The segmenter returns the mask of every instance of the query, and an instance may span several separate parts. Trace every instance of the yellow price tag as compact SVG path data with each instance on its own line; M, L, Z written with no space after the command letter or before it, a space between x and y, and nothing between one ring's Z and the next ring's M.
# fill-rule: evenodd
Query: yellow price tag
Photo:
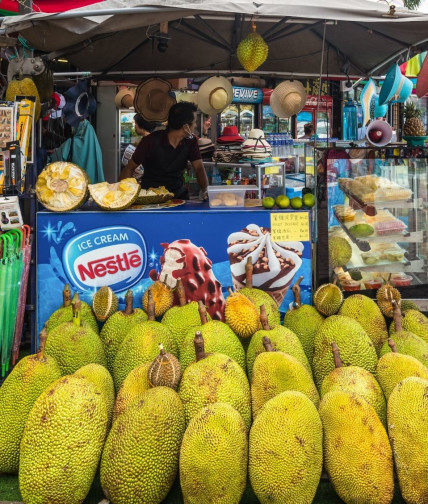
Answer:
M271 229L271 237L272 241L277 242L304 241L310 241L310 237L309 212L284 212L282 213L270 213Z
M278 166L270 166L265 168L265 173L266 175L273 174L279 174L280 170L280 167Z

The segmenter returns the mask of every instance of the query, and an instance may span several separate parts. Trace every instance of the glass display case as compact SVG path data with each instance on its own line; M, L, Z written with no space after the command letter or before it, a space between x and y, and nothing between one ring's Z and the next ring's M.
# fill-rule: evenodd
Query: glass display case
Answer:
M428 282L427 270L428 158L428 147L409 148L401 143L383 148L345 148L315 149L315 163L323 167L326 186L327 210L328 254L331 279L336 278L343 291L355 291L375 289L387 281L397 287L408 289L412 296L425 293Z

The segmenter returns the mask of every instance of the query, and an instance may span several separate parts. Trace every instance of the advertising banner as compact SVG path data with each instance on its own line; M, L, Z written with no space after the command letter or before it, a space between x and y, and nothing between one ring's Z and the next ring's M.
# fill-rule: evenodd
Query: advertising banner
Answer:
M268 291L285 313L293 299L290 287L301 275L302 303L311 304L311 266L310 213L304 211L294 212L286 211L270 212L265 210L247 209L195 211L188 203L172 211L167 209L155 210L114 212L82 211L66 213L38 212L37 217L37 325L38 333L52 312L61 306L63 286L68 282L72 293L78 292L81 299L90 304L94 293L102 286L109 285L119 298L120 309L124 308L124 298L128 288L133 290L135 307L141 307L143 292L157 279L174 289L178 278L182 278L187 300L202 300L213 318L222 319L225 299L229 288L237 289L245 285L245 264L251 256L253 267L253 286Z

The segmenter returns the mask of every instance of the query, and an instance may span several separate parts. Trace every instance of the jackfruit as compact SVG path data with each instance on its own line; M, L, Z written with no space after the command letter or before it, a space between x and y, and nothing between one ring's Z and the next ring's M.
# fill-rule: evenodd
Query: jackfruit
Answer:
M118 391L129 372L137 366L146 362L152 362L157 355L159 350L159 344L162 343L166 351L178 356L177 348L173 337L168 329L163 324L149 319L148 321L137 324L129 331L118 350L113 365L113 377L116 389Z
M409 310L411 309L413 310L420 311L419 307L416 303L411 300L406 299L402 299L401 302L401 311L404 313Z
M108 318L116 312L118 308L118 299L116 295L113 291L110 286L102 286L94 295L92 301L92 306L96 319L101 322L105 322Z
M323 381L320 390L321 399L329 392L336 391L350 393L354 393L360 396L364 399L374 408L382 423L386 428L386 404L384 395L382 389L379 384L371 373L361 367L355 366L351 366L343 367L337 346L334 342L333 345L333 354L336 368L327 375Z
M83 366L72 375L78 377L82 377L92 382L96 386L98 390L104 397L108 415L109 423L111 422L115 400L115 392L113 380L109 372L105 367L94 363Z
M63 291L63 305L50 315L49 319L45 323L48 335L52 329L65 322L72 322L73 318L73 314L71 292L68 284L66 284ZM79 299L77 292L74 296L75 301L79 300L81 305L81 319L88 324L93 331L97 334L99 333L98 323L92 311L92 308L85 302Z
M409 331L413 333L421 338L428 343L428 318L424 314L419 311L415 310L406 311L402 320L402 327L405 331ZM395 327L394 322L391 326L390 330L394 333Z
M180 446L185 429L185 424L183 406L176 392L167 387L157 387L145 391L139 400L130 405L114 422L106 441L101 461L100 473L101 485L108 499L116 504L149 504L159 503L163 501L172 485L178 471Z
M180 362L183 372L195 359L194 337L196 331L201 332L204 339L206 353L222 353L228 356L234 360L246 371L246 360L244 348L236 335L228 325L218 320L212 320L204 324L189 330L180 348Z
M377 380L381 386L387 400L395 387L400 381L408 377L413 376L419 377L428 381L428 370L420 361L409 355L402 354L397 352L393 340L389 339L388 341L393 352L384 354L379 360L376 371Z
M191 329L195 329L201 326L201 321L198 302L194 301L187 303L184 290L181 279L178 279L176 288L179 304L179 306L174 306L166 312L161 321L170 331L176 342L177 348L180 348L187 333ZM211 320L211 317L207 313L207 321Z
M179 361L173 354L166 353L161 343L159 346L160 351L151 364L148 370L148 381L152 387L161 386L165 386L170 387L176 390L181 378L181 369Z
M242 338L250 338L260 327L259 312L254 304L245 296L237 292L232 292L229 288L229 295L226 299L224 312L226 322L231 328L235 334Z
M374 409L366 400L356 394L350 394L345 392L333 391L326 394L321 401L319 411L324 430L324 466L338 496L346 503L391 504L394 494L393 462L391 449L386 431Z
M44 349L46 332L41 331L39 353L22 358L11 371L0 388L0 473L18 473L19 455L19 447L27 418L37 398L51 383L61 377L61 372L54 358L44 355Z
M399 291L387 283L383 285L377 291L376 296L378 305L380 309L384 316L391 318L393 317L393 313L394 307L393 301L400 305L401 295Z
M312 362L314 351L314 339L316 333L324 321L324 317L311 305L301 305L290 311L287 311L284 317L283 325L296 334L300 341L307 358L309 362Z
M22 79L14 79L10 80L7 86L6 93L5 97L6 101L15 101L16 96L30 96L35 97L35 120L36 124L40 117L41 109L41 105L39 93L36 84L30 77L26 77Z
M264 406L252 425L249 438L249 478L253 489L261 504L281 504L285 503L306 504L313 501L321 476L323 460L323 437L321 421L315 406L303 393L294 391L286 391L269 400Z
M71 374L87 364L96 363L106 367L106 359L100 338L85 322L81 323L80 316L80 301L75 297L73 303L73 321L64 323L52 329L47 340L45 349L46 354L55 358L60 368L62 375Z
M257 33L255 25L253 25L253 31L243 39L239 43L236 50L237 57L240 63L247 72L252 72L262 65L267 58L269 49L262 36Z
M115 183L102 182L95 184L89 184L88 189L91 196L95 203L103 210L111 210L116 211L125 209L132 205L136 200L141 189L140 185L134 177L123 179Z
M334 236L330 238L328 247L329 251L329 263L332 269L345 266L350 260L352 256L352 249L347 239L338 236Z
M256 332L253 336L248 347L246 356L247 360L247 374L251 383L252 378L252 371L254 362L257 356L265 351L263 344L263 338L267 337L270 339L272 346L275 351L281 351L295 357L307 370L312 377L312 370L298 337L290 330L282 326L278 326L270 330L263 329Z
M142 393L151 388L148 378L148 370L151 365L150 361L143 364L138 366L137 366L128 374L118 392L114 406L113 413L113 422L121 414L125 411L129 404L131 404L134 400L139 399Z
M178 393L184 405L186 424L196 415L200 408L218 402L224 402L234 407L242 415L248 430L251 424L251 408L250 387L245 373L237 363L226 355L218 353L207 355L205 353L202 335L198 332L195 337L196 361L188 366L184 372L180 383Z
M264 336L263 343L266 351L258 355L255 360L253 366L251 388L252 407L253 419L257 416L265 403L270 399L285 391L290 390L298 391L304 394L318 407L320 398L311 375L303 365L295 358L290 355L280 351L273 351L270 340Z
M338 312L343 302L343 296L342 292L337 285L330 283L321 285L315 292L313 296L313 301L315 306L319 313L327 317L334 315Z
M20 447L19 485L23 501L27 504L54 503L81 504L87 496L93 481L99 462L108 427L108 418L106 406L102 395L91 381L83 377L67 376L56 381L43 392L35 403L28 417Z
M343 303L338 313L340 315L347 316L357 321L366 332L373 343L377 353L379 354L381 347L388 337L388 333L386 323L381 311L374 301L366 296L359 294L355 294L348 297Z
M421 504L427 502L428 488L428 445L426 441L428 437L428 425L427 421L428 405L428 381L415 377L410 377L401 381L393 390L388 401L388 427L389 437L394 455L395 465L402 497L409 504Z
M112 373L115 356L120 346L128 332L136 325L141 322L147 321L147 314L141 309L137 308L133 309L133 294L131 290L128 290L125 297L125 301L126 305L124 310L113 313L104 324L100 332L100 338L102 342L107 361L107 367L111 374Z
M87 200L88 194L88 178L86 172L76 164L66 161L58 161L48 164L41 172L37 178L35 190L37 198L42 205L49 210L59 212L65 212L74 210L80 207Z
M159 281L155 281L144 293L142 299L142 304L143 308L147 313L148 309L148 292L151 291L155 305L155 317L161 317L172 306L173 302L173 293L170 287Z
M335 367L334 358L331 349L332 342L335 341L339 350L344 366L359 366L374 374L376 369L377 361L377 354L372 342L360 324L351 318L341 315L333 315L324 322L315 336L314 345L315 349L313 363L313 371L318 389L320 388L324 379Z
M180 480L184 501L188 504L239 504L246 485L247 475L248 451L247 430L241 415L229 404L219 402L202 408L190 421L183 438L180 453Z

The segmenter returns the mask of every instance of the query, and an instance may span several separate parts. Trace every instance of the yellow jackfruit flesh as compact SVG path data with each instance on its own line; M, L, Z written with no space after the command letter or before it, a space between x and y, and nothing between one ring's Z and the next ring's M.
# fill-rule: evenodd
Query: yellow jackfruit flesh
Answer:
M267 58L269 49L268 46L261 35L254 31L248 35L248 36L241 40L238 45L236 53L239 61L245 70L252 72L262 65Z
M283 322L284 326L294 332L299 339L309 362L312 362L314 350L314 341L315 335L325 318L311 305L301 305L300 307L286 312Z
M178 471L179 455L180 447L185 429L183 406L176 392L167 387L157 387L144 392L139 400L131 404L114 422L106 441L101 461L100 473L101 485L108 499L116 504L128 504L159 503L163 501L171 487Z
M155 321L148 321L137 324L129 331L118 350L113 365L113 377L116 389L118 391L129 372L137 366L146 362L152 362L159 352L159 344L163 344L164 350L177 356L178 351L173 337L167 328L162 324Z
M226 299L224 314L226 322L237 335L243 338L250 338L260 327L260 315L255 305L246 297L238 292L230 294Z
M320 388L324 379L331 371L335 369L335 363L331 348L332 341L336 342L344 366L348 366L352 365L362 367L373 374L375 373L377 362L377 354L372 342L360 324L351 318L341 315L333 315L326 319L315 336L314 345L314 350L313 368L316 385Z
M89 184L88 189L92 198L98 206L104 210L122 210L127 208L133 204L137 198L141 188L140 185L135 178L127 178L116 183L110 184L107 182L103 182L96 184Z
M88 494L97 469L107 432L108 422L107 410L102 395L91 381L81 377L66 376L58 380L46 389L35 402L27 421L21 443L19 474L19 485L23 500L27 504L38 504L42 502L63 502L69 504L81 504Z
M228 356L234 360L246 371L246 361L245 352L241 342L236 335L228 325L217 320L212 320L196 328L190 329L186 335L183 342L180 347L180 362L183 372L195 359L194 339L196 330L201 332L204 342L206 353L222 353Z
M195 300L183 306L172 306L164 315L160 323L164 324L169 329L175 340L178 348L180 348L188 331L193 328L199 328L201 324L201 320L199 312L198 304ZM207 317L208 321L212 319L207 312Z
M248 450L247 431L245 424L240 414L231 405L224 403L215 403L201 409L191 420L185 432L180 452L180 482L183 493L184 501L188 504L224 504L239 503L245 488L247 477Z
M88 179L85 171L78 166L69 162L59 161L47 165L38 176L36 183L36 195L39 201L49 210L63 212L70 211L78 208L86 201L88 194Z
M204 358L189 365L184 372L180 383L178 392L184 406L186 423L190 421L202 407L219 402L224 402L234 407L242 416L248 429L251 424L251 408L250 387L244 371L236 362L225 355L217 353L208 355Z
M383 344L388 339L388 333L386 323L381 311L375 302L366 296L360 294L356 294L346 298L337 314L347 316L355 320L360 324L372 341L378 355Z
M402 496L407 504L421 504L427 501L428 489L428 445L426 441L428 437L428 425L427 421L428 407L428 381L415 377L409 377L400 382L393 390L388 401L388 433L394 455L395 467Z
M269 400L264 406L252 425L249 438L249 477L254 491L261 504L281 504L285 503L306 504L313 501L320 480L323 461L322 449L323 437L321 421L315 406L303 393L294 391L286 391Z
M252 372L254 361L258 355L265 352L263 344L263 338L267 337L271 340L271 344L274 351L281 351L295 357L307 370L311 377L312 375L312 370L298 337L290 330L282 326L278 326L271 330L258 330L253 336L248 347L246 356L247 360L247 372L249 380L252 381Z
M393 462L391 449L386 431L373 407L359 395L336 391L326 394L321 401L319 411L324 430L324 466L338 496L345 502L373 504L391 504L394 494Z
M161 317L172 306L174 299L172 290L162 282L156 281L144 292L142 300L142 305L145 312L148 312L148 291L151 291L153 300L155 304L155 317Z
M388 399L396 385L402 380L408 377L413 376L428 380L428 369L418 360L411 356L394 352L390 352L382 356L379 360L376 371L377 380L381 386L387 400Z
M373 375L363 368L356 366L345 366L334 369L326 376L321 385L320 394L322 399L328 392L339 391L349 393L354 393L360 396L368 402L375 410L383 425L386 426L386 401L381 387Z
M318 407L320 398L312 378L305 367L295 358L281 351L268 351L258 355L254 362L252 374L251 391L253 418L256 418L265 403L270 399L285 391L290 390L298 391L304 394Z
M53 382L60 378L61 372L54 358L46 356L31 355L21 359L9 374L0 389L0 473L9 473L13 474L18 472L19 456L19 447L27 418L35 402L41 393Z
M148 370L151 365L150 361L135 367L128 375L123 382L117 395L113 411L113 421L126 410L126 409L134 400L138 400L142 393L151 388L151 386L148 380Z
M110 286L102 286L93 296L92 302L92 306L95 316L98 321L104 322L112 315L117 311L118 307L118 299L116 295L113 291Z

